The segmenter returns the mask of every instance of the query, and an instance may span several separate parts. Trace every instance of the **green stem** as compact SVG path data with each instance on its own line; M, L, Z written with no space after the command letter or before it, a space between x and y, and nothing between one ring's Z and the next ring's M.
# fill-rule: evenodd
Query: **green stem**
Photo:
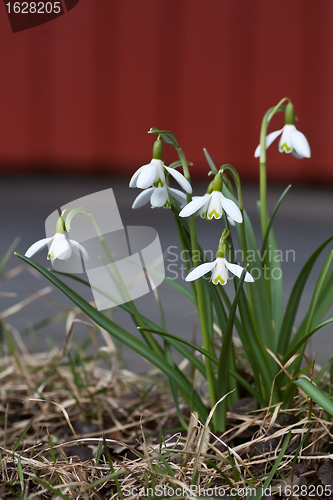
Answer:
M84 215L88 217L94 226L100 241L108 260L110 264L113 264L114 262L113 258L102 233L95 219L91 213L87 209L79 207L74 209L70 210L66 217L65 225L67 230L69 231L71 222L74 216L79 213ZM115 275L116 280L120 287L123 297L128 304L131 310L132 315L135 319L136 324L142 328L145 326L140 314L132 301L130 296L119 272L117 266L113 266L113 270L116 276ZM146 341L154 351L156 354L161 355L161 348L155 340L150 333L144 332L144 337Z
M290 102L290 98L284 98L274 107L269 109L264 116L262 122L260 136L260 157L259 161L260 169L260 201L261 219L262 239L264 239L266 233L267 227L267 189L266 166L266 138L268 126L272 118L276 112L284 110L284 107L281 107L284 101Z
M196 280L197 298L197 306L200 322L204 349L208 351L210 354L215 355L214 350L207 327L206 312L205 307L202 283L202 279L200 278ZM208 387L211 407L215 406L216 400L216 396L214 388L214 383L215 379L212 364L209 358L205 357L205 361ZM194 215L189 217L190 235L191 242L192 260L194 267L196 267L200 264L199 259L193 257L199 255ZM180 146L176 146L177 151L182 165L185 178L190 182L190 175L188 165L183 151ZM217 427L217 412L214 412L213 419L215 430ZM191 200L191 195L187 194L188 200L189 203Z

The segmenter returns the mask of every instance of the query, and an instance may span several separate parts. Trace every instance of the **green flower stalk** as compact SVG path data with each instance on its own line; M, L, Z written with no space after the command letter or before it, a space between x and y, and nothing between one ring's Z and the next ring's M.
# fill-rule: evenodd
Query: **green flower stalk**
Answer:
M266 150L279 135L281 135L279 143L279 151L292 154L297 158L310 158L311 154L309 143L304 135L295 128L295 116L294 107L289 98L284 98L274 107L269 109L264 116L261 127L260 138L260 143L255 151L254 156L259 157L260 171L260 203L261 215L262 237L264 239L267 228L267 208L266 193L267 189L266 170ZM281 111L285 111L285 124L283 128L267 135L267 131L269 124L275 113ZM287 101L287 105L282 104Z

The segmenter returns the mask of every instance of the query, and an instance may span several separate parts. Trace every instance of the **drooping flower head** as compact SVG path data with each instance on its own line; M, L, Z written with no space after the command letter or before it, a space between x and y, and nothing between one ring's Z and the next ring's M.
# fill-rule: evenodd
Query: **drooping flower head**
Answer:
M230 263L226 258L227 252L227 247L226 240L229 234L229 230L224 230L219 245L217 258L212 262L203 263L192 270L185 279L187 282L196 280L211 271L211 281L215 284L225 285L229 280L229 271L239 278L244 270L240 265ZM250 273L246 272L244 280L248 282L254 282L254 280Z
M187 193L192 193L192 188L190 184L184 176L174 168L167 167L162 161L163 149L163 144L159 138L154 142L152 158L150 163L139 168L132 177L129 184L130 187L137 187L144 190L134 201L132 208L138 208L142 206L150 200L152 207L159 207L170 208L170 203L169 196L170 194L182 204L186 203L186 195L180 191L169 187L166 183L165 171L169 173Z
M63 217L61 214L56 224L56 230L55 235L50 238L45 238L36 242L28 248L25 254L29 258L42 249L49 245L47 259L52 262L56 259L63 260L68 260L71 256L73 251L79 255L81 251L84 258L88 259L89 257L87 252L81 244L77 241L68 239L65 234L66 230L65 222Z
M274 131L266 136L266 149L270 146L275 139L281 134L279 145L279 151L287 153L299 158L310 158L311 152L309 144L304 134L297 130L295 124L295 116L294 107L290 101L286 106L285 115L285 126L280 130ZM260 143L255 151L254 157L260 157Z
M219 219L223 216L223 211L225 211L228 217L228 219L240 223L243 221L242 213L236 204L231 200L225 197L222 193L222 188L223 184L222 173L218 172L210 185L206 194L200 197L194 197L192 201L183 208L179 214L180 217L187 217L196 213L199 213L201 217L211 220L212 218Z

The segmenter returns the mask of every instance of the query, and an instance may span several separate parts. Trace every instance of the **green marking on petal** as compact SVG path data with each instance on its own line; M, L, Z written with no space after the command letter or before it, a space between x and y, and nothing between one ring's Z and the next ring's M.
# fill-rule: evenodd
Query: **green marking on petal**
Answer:
M171 206L169 200L167 200L165 204L162 206L165 208L171 208Z
M284 143L280 148L280 152L286 151L284 152L289 153L290 153L292 149L293 148L291 148L286 144L288 143Z
M164 185L163 180L162 182L161 178L157 178L159 179L157 181L153 183L153 186L157 188L158 187L160 186L161 187L165 186Z
M55 258L53 250L52 252L48 254L47 259L50 260L51 259L52 260L56 259Z
M226 283L225 280L224 281L220 275L218 276L214 279L212 281L215 285L219 284L224 285Z
M210 221L214 216L217 219L221 218L221 216L214 208L212 211L207 214L207 217Z

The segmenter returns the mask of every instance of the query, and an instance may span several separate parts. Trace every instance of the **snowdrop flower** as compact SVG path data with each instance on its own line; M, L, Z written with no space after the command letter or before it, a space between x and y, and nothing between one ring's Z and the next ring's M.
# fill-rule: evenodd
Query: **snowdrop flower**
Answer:
M213 218L218 219L223 216L223 209L226 213L230 222L230 220L240 223L243 221L242 213L236 204L231 200L225 197L222 193L222 174L219 172L215 177L213 183L213 189L211 193L206 193L205 195L193 198L191 202L184 207L179 214L180 217L187 217L198 212L201 217L211 220Z
M134 174L131 179L129 185L131 187L135 187L143 189L146 189L152 186L158 187L159 186L163 187L165 184L165 175L164 170L166 170L178 183L187 193L192 193L192 187L185 177L179 172L173 168L165 166L162 161L163 145L162 140L158 139L154 142L153 151L153 158L149 164L141 166Z
M57 222L56 227L56 232L54 236L50 238L45 238L38 241L29 247L25 254L29 258L42 249L49 245L49 249L47 259L52 262L56 259L63 260L67 260L71 257L73 249L79 256L81 251L85 259L89 259L88 253L80 243L74 240L71 240L65 237L64 221L63 217L60 217Z
M186 204L187 199L185 194L182 191L175 189L169 187L165 185L155 187L155 186L149 188L142 191L137 197L134 201L132 207L134 209L139 208L146 204L150 200L152 208L159 207L170 208L171 204L170 205L169 194L183 205Z
M242 267L238 265L229 263L226 258L221 258L219 257L212 262L202 264L195 268L189 273L185 279L187 282L195 280L201 277L212 270L211 280L215 285L219 284L224 285L229 281L229 275L228 270L233 274L240 278L243 271ZM254 282L254 280L250 273L246 272L245 281L250 282Z
M225 257L226 253L226 245L225 240L230 231L225 230L220 241L218 252L218 257L212 262L204 263L195 268L189 273L185 279L188 282L193 281L201 277L211 271L211 280L215 285L219 284L224 285L229 281L229 271L239 278L244 270L240 265L230 263ZM245 281L250 282L254 282L254 280L250 273L246 272L245 277Z
M266 150L278 136L281 135L279 143L279 152L291 153L298 158L310 158L311 152L309 144L304 134L297 130L294 124L295 117L293 104L289 103L287 104L285 114L285 126L280 130L274 131L266 136ZM260 143L255 151L254 157L260 157Z

